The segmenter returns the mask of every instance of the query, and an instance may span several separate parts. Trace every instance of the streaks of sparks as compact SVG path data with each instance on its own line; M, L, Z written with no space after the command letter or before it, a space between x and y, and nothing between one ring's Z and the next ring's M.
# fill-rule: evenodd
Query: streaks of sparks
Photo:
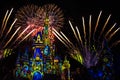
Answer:
M5 48L13 38L20 28L19 26L17 29L11 37L4 46L3 48Z
M106 45L109 45L109 41L110 41L115 34L120 30L120 28L118 28L112 32L113 29L116 25L116 23L113 24L112 27L109 28L108 31L105 32L105 35L103 35L103 33L105 30L109 20L111 16L110 14L105 22L104 26L103 26L101 31L99 35L95 33L99 30L97 28L98 26L102 11L101 10L97 19L97 21L95 27L92 27L91 23L91 19L92 17L90 14L89 19L89 29L88 33L86 29L87 27L86 25L85 27L85 22L84 17L82 17L83 31L83 36L84 36L82 39L81 34L81 33L76 25L75 29L76 27L76 31L74 28L71 22L69 21L70 26L74 35L77 40L78 45L77 43L77 45L73 45L73 43L66 37L64 37L66 35L64 33L64 35L61 34L61 36L63 36L63 38L65 38L65 40L63 39L59 40L63 43L65 43L67 40L67 44L64 45L69 46L69 48L68 46L69 51L68 53L70 54L72 58L76 60L88 68L92 67L90 66L95 66L98 62L100 58L100 55L102 55L101 52L102 54L105 47L106 49ZM116 42L112 44L112 47L116 45L118 44L116 43L120 43L120 40L116 41ZM103 36L103 37L102 41L99 40L102 34ZM87 39L86 36L87 36L86 33L90 34L89 35L89 36ZM95 35L98 36L98 39L95 39ZM57 35L59 34L54 35L58 37L56 38L61 38L58 36ZM72 44L73 47L70 47L70 44ZM92 34L91 31L91 30L94 30ZM108 48L112 48L109 46L108 46ZM105 44L106 41L108 44ZM61 30L60 32L61 33ZM88 42L90 43L87 43ZM86 44L83 44L84 43Z

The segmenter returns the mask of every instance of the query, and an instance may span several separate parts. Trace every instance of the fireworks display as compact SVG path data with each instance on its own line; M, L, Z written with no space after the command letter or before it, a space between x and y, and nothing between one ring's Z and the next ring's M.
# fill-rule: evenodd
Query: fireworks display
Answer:
M112 15L109 15L102 28L98 36L97 32L99 32L98 28L99 22L100 24L100 19L102 12L103 11L100 11L95 27L92 27L91 23L92 19L92 15L89 16L89 27L86 26L85 23L84 17L82 17L83 30L83 34L81 30L81 33L79 29L77 26L74 28L70 20L69 22L70 26L76 39L77 43L77 45L74 45L67 37L63 32L58 33L54 28L54 30L53 34L69 49L69 52L68 52L71 56L71 57L79 62L87 68L89 68L93 66L97 66L96 65L100 59L103 55L104 53L105 55L104 50L106 47L107 49L108 50L120 42L119 40L115 42L114 41L111 45L110 41L116 34L119 30L120 28L117 28L116 30L116 23L111 26L113 27L110 27L107 31L106 27L108 23L111 16Z
M22 30L21 29L21 27L18 27L15 31L14 26L17 20L17 18L15 18L13 22L12 22L10 26L8 25L10 16L11 16L13 9L13 7L10 11L8 10L7 10L3 20L2 25L0 29L0 41L1 39L0 48L0 58L5 57L9 55L11 55L12 51L12 49L16 48L22 41L26 39L29 35L33 33L34 29L31 31L30 32L30 33L24 36L22 40L20 40L20 38L22 35L27 29L27 28L23 31L22 32L17 38L18 31Z
M13 25L14 25L17 19L15 19L12 23L10 27L8 27L7 23L8 24L9 19L11 15L12 14L13 8L9 11L9 10L7 10L5 15L0 29L0 40L1 40L1 43L0 43L0 58L5 57L5 55L6 53L9 53L8 55L11 54L11 51L10 52L8 52L8 50L6 48L10 49L10 44L13 38L13 39L17 32L18 32L19 28L12 34L12 31L11 31L13 29ZM7 29L7 28L9 28ZM6 32L6 31L8 31ZM11 35L12 34L12 35ZM5 53L5 54L4 53Z
M17 12L15 17L18 19L15 25L17 27L21 27L21 31L18 32L21 33L26 27L27 29L24 33L25 35L29 33L31 30L36 29L37 29L41 26L42 26L40 23L40 21L36 14L37 11L39 7L35 5L29 5L25 6L19 9Z
M53 27L58 30L63 26L63 22L64 20L63 16L62 11L59 7L58 9L58 6L54 4L48 4L43 6L43 10L44 10L46 14L45 14L47 18L48 16L49 22L49 26ZM39 14L39 13L38 12L38 14Z
M52 4L49 4L45 5L41 7L39 7L35 5L28 5L23 7L18 10L16 14L16 18L18 19L15 25L17 27L21 26L19 27L21 27L21 31L19 31L20 34L23 30L24 29L28 27L29 27L25 32L24 34L28 34L31 30L35 29L35 30L32 34L31 36L33 36L38 32L43 30L44 29L43 27L46 23L47 22L49 23L47 24L51 27L55 27L53 28L58 29L61 27L62 27L64 19L63 20L63 15L61 10L56 5Z
M15 48L22 42L30 36L32 36L36 35L36 33L43 30L46 23L47 25L48 23L49 29L49 38L51 39L53 38L53 34L50 34L52 30L52 27L58 30L61 26L62 27L64 19L63 20L63 15L61 10L56 5L52 4L49 4L45 5L43 7L39 7L35 5L28 5L23 7L19 9L15 15L15 19L14 20L10 26L11 27L7 27L10 25L7 25L10 17L12 13L13 9L13 8L9 11L8 9L4 17L0 30L0 41L1 39L0 48L0 57L2 57L3 52L4 54L5 49L13 47L12 48L12 49Z

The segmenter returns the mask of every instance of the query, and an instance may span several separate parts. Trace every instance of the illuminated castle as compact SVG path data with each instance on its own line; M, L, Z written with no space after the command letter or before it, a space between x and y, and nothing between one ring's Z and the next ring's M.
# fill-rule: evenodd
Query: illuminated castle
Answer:
M70 80L70 66L69 61L65 58L64 62L57 57L59 56L55 56L55 52L54 35L52 33L52 27L49 27L48 22L50 20L46 19L45 24L43 28L41 28L41 31L40 31L34 36L33 41L33 45L32 49L33 53L32 52L32 57L29 57L28 47L27 49L26 47L25 53L21 56L22 55L18 55L16 66L15 75L16 73L16 78L21 78L19 77L27 78L31 80L42 80L44 76L44 75L49 74L53 74L60 75L62 79L63 77L64 79L64 74L63 76L65 69L69 72L67 72L67 76L68 80Z

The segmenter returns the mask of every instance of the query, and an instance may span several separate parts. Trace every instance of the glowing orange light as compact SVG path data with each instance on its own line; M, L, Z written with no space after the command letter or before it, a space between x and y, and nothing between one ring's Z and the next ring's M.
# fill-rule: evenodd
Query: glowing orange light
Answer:
M44 31L42 30L45 28L40 26L39 28L35 29L35 31L30 35L35 36L37 33L38 32Z

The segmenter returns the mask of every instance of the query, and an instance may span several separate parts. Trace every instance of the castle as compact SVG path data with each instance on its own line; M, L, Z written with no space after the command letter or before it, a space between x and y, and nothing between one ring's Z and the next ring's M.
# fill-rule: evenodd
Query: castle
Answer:
M18 77L18 80L19 80L20 77L27 78L30 80L43 80L43 77L48 74L52 74L59 75L61 78L61 80L65 78L68 78L66 79L70 80L70 64L66 57L65 56L65 60L63 61L58 57L60 56L56 56L55 51L54 36L52 32L52 27L49 27L48 23L49 21L50 20L46 18L45 23L43 28L38 32L37 33L34 37L33 39L32 50L33 52L32 57L29 57L29 54L28 49L27 47L23 55L20 55L19 53L16 63L15 75L17 79ZM67 70L67 74L66 72Z

